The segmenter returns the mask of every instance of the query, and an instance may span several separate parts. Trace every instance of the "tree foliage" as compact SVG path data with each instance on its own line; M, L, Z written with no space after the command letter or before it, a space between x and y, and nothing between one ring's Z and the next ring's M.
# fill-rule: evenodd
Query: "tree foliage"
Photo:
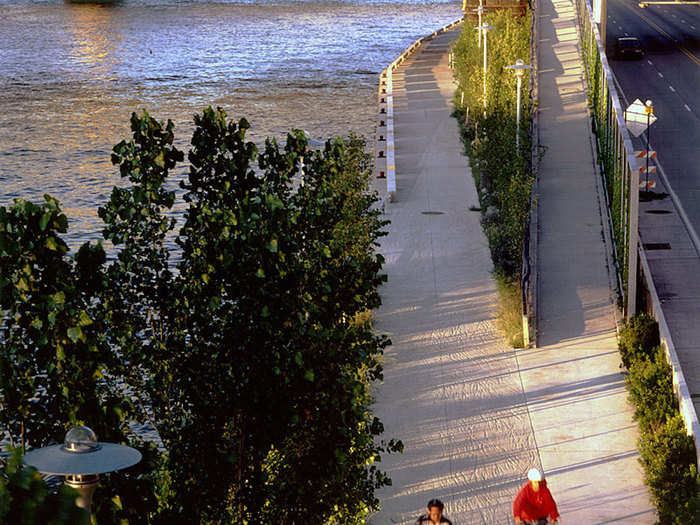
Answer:
M525 17L515 17L505 9L486 16L485 22L494 27L488 34L488 55L486 77L486 106L483 97L483 50L478 43L478 33L473 24L465 22L462 32L454 48L455 64L454 74L459 86L455 96L455 113L461 125L466 149L471 159L482 212L482 224L487 237L497 275L508 280L517 278L522 262L522 240L529 222L530 193L534 177L529 163L531 147L527 124L530 118L528 99L528 72L524 76L522 82L522 119L520 137L520 149L516 148L516 75L504 67L514 64L519 57L527 60L530 55L529 14Z
M380 355L388 339L375 335L370 324L361 320L364 313L378 306L383 258L375 251L385 223L373 208L377 197L367 192L371 165L361 137L330 140L321 151L311 151L302 132L290 132L284 147L269 139L261 151L246 139L247 120L228 121L224 110L208 108L194 118L188 173L177 194L172 175L185 155L174 146L173 124L159 122L146 113L131 115L132 140L118 143L111 158L128 184L116 188L99 213L105 223L104 236L114 247L114 257L108 264L101 246L85 246L72 258L59 235L66 232L66 220L51 197L42 208L19 200L10 210L0 209L3 306L13 320L4 324L2 394L9 401L9 386L29 382L20 389L24 400L39 392L64 401L64 409L49 403L39 415L27 410L24 424L34 436L45 436L50 421L52 439L59 440L67 422L98 423L106 438L136 445L145 456L140 466L111 476L95 496L99 523L295 523L309 520L332 523L354 523L378 505L374 490L391 482L375 465L381 453L401 450L401 442L379 440L383 425L371 414L370 381L381 377ZM78 388L54 376L59 345L70 345L71 366L89 379L80 408L73 403ZM45 324L54 315L58 290L70 308L54 339L25 339L32 322ZM14 400L2 422L16 434L23 404ZM133 434L133 425L149 425L159 439L148 444ZM41 259L30 273L38 283L28 295L23 260ZM179 230L171 211L180 194L186 209ZM47 356L29 366L22 363L41 342Z

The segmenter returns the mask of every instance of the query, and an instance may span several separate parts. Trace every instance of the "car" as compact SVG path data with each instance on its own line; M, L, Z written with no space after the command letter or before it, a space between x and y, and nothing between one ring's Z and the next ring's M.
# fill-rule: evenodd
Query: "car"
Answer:
M637 37L627 36L629 37L620 37L616 39L615 54L616 59L624 59L628 58L635 59L639 59L643 57L644 53L641 43Z

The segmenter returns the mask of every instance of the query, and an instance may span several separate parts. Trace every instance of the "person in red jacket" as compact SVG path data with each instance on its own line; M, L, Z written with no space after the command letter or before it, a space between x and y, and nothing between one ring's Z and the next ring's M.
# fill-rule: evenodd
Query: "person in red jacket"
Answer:
M559 523L559 515L556 504L539 469L533 468L528 473L528 481L520 489L513 502L513 512L515 523L519 525L529 524L536 525L546 525L548 517L552 523Z

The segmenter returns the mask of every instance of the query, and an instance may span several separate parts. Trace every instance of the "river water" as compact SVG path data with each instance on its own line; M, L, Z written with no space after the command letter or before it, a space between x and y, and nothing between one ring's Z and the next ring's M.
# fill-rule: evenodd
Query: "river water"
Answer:
M222 106L232 118L247 117L252 126L249 137L259 143L268 135L282 140L290 128L306 129L312 138L323 139L356 131L371 139L374 135L377 78L380 71L412 41L462 16L460 1L391 0L279 1L127 0L108 6L74 4L59 0L0 0L0 205L7 205L16 197L37 201L47 192L58 198L71 223L67 240L73 248L84 241L101 238L102 223L96 213L119 180L118 171L109 160L112 146L129 135L130 113L144 107L156 118L175 121L178 146L186 150L192 130L191 116L207 105ZM175 178L185 174L184 163Z

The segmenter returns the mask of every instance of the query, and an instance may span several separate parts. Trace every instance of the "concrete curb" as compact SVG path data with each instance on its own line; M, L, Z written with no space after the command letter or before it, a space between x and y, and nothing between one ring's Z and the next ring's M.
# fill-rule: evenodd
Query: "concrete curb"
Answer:
M393 109L393 96L392 73L398 67L424 43L462 23L465 19L461 18L435 31L431 34L415 41L409 46L390 64L384 69L380 75L378 90L378 116L375 146L375 178L380 179L386 179L386 191L381 200L379 208L383 210L385 206L391 199L396 190L395 147Z

